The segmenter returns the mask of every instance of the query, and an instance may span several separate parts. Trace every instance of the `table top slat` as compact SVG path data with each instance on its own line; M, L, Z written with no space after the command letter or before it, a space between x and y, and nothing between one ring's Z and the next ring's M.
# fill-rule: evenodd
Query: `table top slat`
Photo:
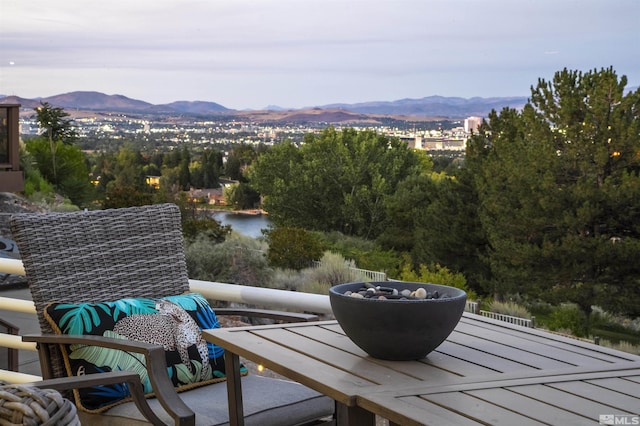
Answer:
M358 405L364 408L377 413L382 417L404 426L418 426L431 425L438 426L445 425L468 426L475 426L483 424L468 417L459 414L441 406L417 397L410 396L399 398L386 398L383 396L375 394L365 399L358 398Z
M612 358L608 355L593 351L587 351L582 348L571 345L550 341L551 345L540 342L535 335L532 340L529 335L514 336L499 330L465 324L461 325L450 337L450 341L461 343L475 347L480 350L484 347L491 348L493 354L505 357L539 369L558 368L576 366L606 365L611 363L620 361L620 358Z
M597 386L633 396L640 396L640 376L627 377L626 375L622 377L589 380L588 382ZM634 379L636 380L629 380Z
M344 333L339 327L300 327L289 329L292 331L314 340L320 341L326 344L361 357L365 357L368 355L361 349L348 337Z
M593 419L570 412L560 407L552 406L518 393L514 392L509 388L491 388L472 391L468 392L468 394L488 403L516 412L521 415L535 420L544 423L552 425L572 425L581 426Z
M440 351L437 349L431 353L424 359L419 361L420 362L432 365L442 370L449 371L461 377L473 376L478 375L494 374L498 373L497 371L474 362L474 359L462 359Z
M564 391L545 384L534 384L530 385L509 387L510 390L540 401L550 406L559 407L585 417L598 421L600 414L607 414L611 413L613 409L611 406Z
M447 340L440 345L437 349L438 352L446 354L456 358L472 362L477 365L492 370L497 373L507 373L517 371L537 371L541 369L528 364L497 355L491 351L502 352L496 344L484 344L479 348L470 347L456 342L454 337L453 340Z
M463 378L456 383L440 383L433 385L426 382L420 385L408 385L401 388L395 388L382 386L377 389L381 392L390 392L395 396L423 395L447 392L464 392L474 390L500 387L505 388L535 384L548 384L581 381L590 381L604 379L633 376L637 375L640 370L640 366L626 364L616 369L594 369L590 371L577 367L566 369L533 373L529 372L523 373L498 374Z
M625 380L628 380L636 383L640 383L640 375L636 376L625 376Z
M562 350L586 356L590 358L596 358L606 362L614 363L627 361L640 362L640 356L593 344L593 343L539 329L523 327L465 312L456 329L465 330L465 326L472 326L477 328L470 332L478 335L482 329L498 333L501 338L512 336L518 339L524 339L538 345L546 350L553 348L558 348Z
M483 400L473 395L461 392L452 392L430 395L425 399L460 414L464 415L481 422L492 425L498 425L511 426L516 425L520 426L531 425L543 425L543 423L510 410Z
M587 381L559 383L550 384L550 386L575 395L605 404L615 408L616 412L626 411L625 412L637 414L640 409L640 383L633 386L628 386L632 383L621 378L610 378L608 379L599 379Z

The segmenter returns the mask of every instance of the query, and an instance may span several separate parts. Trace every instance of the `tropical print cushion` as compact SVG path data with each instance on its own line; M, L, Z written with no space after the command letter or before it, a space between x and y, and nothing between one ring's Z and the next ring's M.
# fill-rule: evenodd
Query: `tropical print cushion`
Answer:
M45 317L57 333L75 335L97 335L114 338L142 341L162 345L165 350L169 376L178 391L224 380L226 376L224 366L223 349L205 341L201 333L202 329L220 328L215 314L204 297L196 292L159 299L136 298L124 299L110 302L70 304L66 303L52 303L45 308ZM63 355L68 375L90 374L118 370L136 371L140 376L146 394L152 395L153 391L147 372L144 355L119 350L75 344L63 348ZM91 412L101 412L117 404L131 400L126 384L115 384L75 390L76 402L79 408ZM241 365L241 374L247 374L246 368Z

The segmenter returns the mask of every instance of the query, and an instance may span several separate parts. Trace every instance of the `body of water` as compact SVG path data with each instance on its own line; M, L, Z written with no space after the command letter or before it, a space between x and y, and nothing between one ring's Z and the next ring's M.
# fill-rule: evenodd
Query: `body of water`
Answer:
M224 225L230 225L232 229L240 234L250 237L255 238L263 236L261 230L269 228L271 223L267 215L256 215L227 212L214 212L213 217Z

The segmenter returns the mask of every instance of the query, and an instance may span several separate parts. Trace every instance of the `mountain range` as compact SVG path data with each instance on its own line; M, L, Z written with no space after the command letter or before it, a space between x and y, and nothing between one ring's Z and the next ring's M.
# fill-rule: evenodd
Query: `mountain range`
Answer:
M145 114L186 115L202 116L209 115L239 115L286 116L299 116L306 120L324 121L328 113L335 121L361 121L368 116L399 116L419 118L457 119L472 116L485 116L493 109L500 111L503 107L520 108L527 102L528 97L495 97L487 98L475 97L471 98L432 96L416 99L407 99L349 104L334 104L304 108L295 110L270 106L261 111L240 111L227 108L215 102L195 101L178 101L167 104L156 105L140 100L132 99L122 95L108 95L103 93L90 91L77 91L43 98L28 99L15 96L0 96L0 103L21 104L23 108L33 109L40 105L40 102L47 102L53 106L63 108L68 111L83 111L111 112Z

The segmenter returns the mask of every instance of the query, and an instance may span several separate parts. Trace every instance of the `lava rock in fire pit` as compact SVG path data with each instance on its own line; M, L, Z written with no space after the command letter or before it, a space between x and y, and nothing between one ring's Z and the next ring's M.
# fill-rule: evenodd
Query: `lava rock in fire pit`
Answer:
M400 291L396 288L377 286L366 281L361 288L355 291L348 290L344 294L348 296L360 298L371 298L385 300L413 300L434 299L445 298L449 297L447 293L441 296L438 290L431 292L427 291L424 287L420 287L413 291L405 288Z

